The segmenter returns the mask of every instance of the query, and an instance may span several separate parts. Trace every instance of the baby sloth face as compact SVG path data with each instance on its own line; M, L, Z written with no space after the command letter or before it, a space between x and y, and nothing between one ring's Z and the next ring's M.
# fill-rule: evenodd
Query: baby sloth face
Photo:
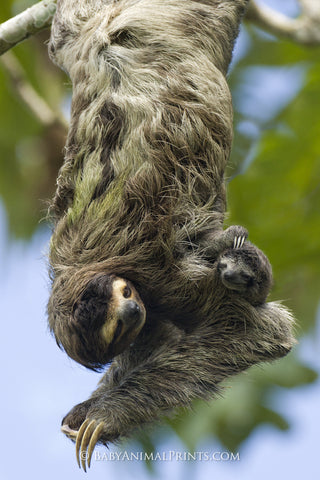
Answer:
M219 271L221 275L221 279L223 283L227 288L241 292L252 286L254 281L254 273L249 266L244 264L240 258L235 258L230 255L224 255L220 260L218 267Z
M99 369L117 355L126 349L133 342L145 323L146 313L142 300L131 282L115 276L102 274L95 277L89 282L81 295L73 305L72 315L67 327L57 339L69 356L86 367L93 369Z
M227 289L238 292L253 305L258 305L264 303L272 285L272 272L270 264L266 256L260 250L253 246L247 241L244 246L238 249L230 249L224 252L217 261L217 270L222 282Z

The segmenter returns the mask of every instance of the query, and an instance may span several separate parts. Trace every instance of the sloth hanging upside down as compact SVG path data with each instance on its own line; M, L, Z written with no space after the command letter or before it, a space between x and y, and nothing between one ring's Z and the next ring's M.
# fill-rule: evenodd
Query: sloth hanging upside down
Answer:
M223 380L257 363L285 356L293 346L292 317L286 308L275 302L265 303L272 283L271 267L265 255L247 240L247 231L239 226L223 227L226 206L224 173L232 142L232 111L230 93L225 79L240 21L248 1L239 0L58 0L49 49L51 58L69 74L73 87L71 121L65 152L65 159L57 181L57 190L50 209L54 227L50 248L52 291L48 306L49 323L58 343L70 357L90 369L99 370L112 362L92 396L73 408L62 421L62 431L75 441L78 461L85 470L97 442L106 444L128 435L138 426L155 420L178 406L187 406L196 398L209 398L217 393Z

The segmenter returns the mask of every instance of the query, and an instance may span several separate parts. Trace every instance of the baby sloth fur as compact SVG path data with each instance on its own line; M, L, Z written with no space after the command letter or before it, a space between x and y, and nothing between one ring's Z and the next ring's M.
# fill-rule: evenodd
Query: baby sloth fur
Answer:
M225 79L240 21L248 1L238 0L58 0L49 49L51 58L68 73L73 85L71 121L65 152L65 160L58 177L56 194L51 206L54 228L50 248L52 291L48 306L49 323L58 343L73 359L91 369L100 369L112 362L95 391L88 400L74 407L63 420L63 431L76 441L78 459L86 469L85 453L88 449L88 466L96 442L106 444L129 434L136 427L155 420L175 407L189 405L194 398L207 398L217 393L223 380L255 364L284 356L293 347L292 317L286 308L275 302L265 303L272 281L270 264L262 252L247 241L247 231L238 225L222 230L226 206L224 173L232 142L232 110L230 93Z

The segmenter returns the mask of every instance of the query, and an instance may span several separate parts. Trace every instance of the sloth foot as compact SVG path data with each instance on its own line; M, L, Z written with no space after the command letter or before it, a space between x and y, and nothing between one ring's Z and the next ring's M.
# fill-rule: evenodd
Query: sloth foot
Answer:
M93 403L94 402L90 399L79 404L72 408L68 414L64 417L61 423L61 430L66 436L72 440L75 440L75 437L79 429L86 418L89 410Z
M93 451L103 432L104 422L95 420L91 418L89 409L93 406L94 402L92 398L77 405L66 415L62 421L61 431L71 440L76 443L76 454L77 462L80 469L82 465L85 472L87 467L90 467Z

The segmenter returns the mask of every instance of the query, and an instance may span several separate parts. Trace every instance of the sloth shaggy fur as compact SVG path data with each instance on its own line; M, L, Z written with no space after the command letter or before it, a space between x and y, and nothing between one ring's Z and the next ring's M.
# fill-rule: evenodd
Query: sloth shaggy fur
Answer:
M176 406L187 406L196 397L206 398L218 392L221 381L259 362L283 357L293 346L292 318L287 309L276 302L265 303L272 279L269 262L259 249L246 240L247 232L241 227L223 228L226 205L224 173L232 142L232 105L226 75L239 25L248 1L240 0L58 0L49 49L51 58L69 74L73 89L71 120L63 164L57 182L57 190L50 209L54 227L50 248L52 291L48 306L49 324L58 342L72 358L90 368L97 369L112 361L97 389L87 401L75 407L64 419L65 433L77 440L77 449L93 449L96 442L106 443L127 435L137 426L154 420ZM132 299L146 311L135 337L114 353L115 329L108 331L109 309L114 303L113 278L124 279L132 288ZM107 330L101 341L102 324Z

